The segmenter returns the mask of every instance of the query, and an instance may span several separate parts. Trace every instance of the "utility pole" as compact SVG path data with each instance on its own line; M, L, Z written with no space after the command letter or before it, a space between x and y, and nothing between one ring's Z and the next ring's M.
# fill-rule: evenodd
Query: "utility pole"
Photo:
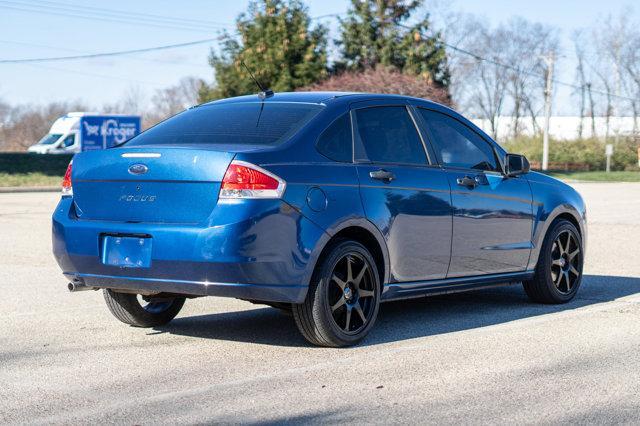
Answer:
M544 56L543 58L547 66L545 92L544 90L545 100L545 105L544 109L545 115L545 120L543 138L543 147L542 170L548 170L549 146L549 132L552 103L553 78L555 57L555 52L552 51L548 56Z

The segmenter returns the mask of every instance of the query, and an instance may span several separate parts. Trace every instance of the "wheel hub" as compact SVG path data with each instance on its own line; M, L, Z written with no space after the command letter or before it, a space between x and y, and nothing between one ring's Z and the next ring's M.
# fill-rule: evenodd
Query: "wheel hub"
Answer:
M352 283L347 283L347 284L344 289L343 294L343 295L345 299L348 303L352 303L356 301L357 299L357 292L354 287Z

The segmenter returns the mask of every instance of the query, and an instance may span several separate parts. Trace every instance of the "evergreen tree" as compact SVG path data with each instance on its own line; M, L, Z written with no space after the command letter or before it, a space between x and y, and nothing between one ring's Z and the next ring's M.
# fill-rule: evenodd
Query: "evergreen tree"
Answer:
M352 0L346 19L341 20L341 39L337 41L341 48L343 62L337 64L336 69L344 68L359 71L381 65L394 68L402 72L421 76L441 87L447 87L449 82L449 74L446 55L441 33L431 34L431 27L428 14L423 20L412 26L405 24L411 16L421 5L423 0Z
M262 85L275 91L288 91L317 82L327 76L327 29L320 25L312 28L307 9L300 0L253 0L249 6L248 12L240 15L236 21L238 37L225 33L222 38L222 45L219 54L212 50L209 61L215 72L215 83L213 87L205 87L200 90L200 101L243 95L257 92L257 88L246 69L242 65L242 60Z

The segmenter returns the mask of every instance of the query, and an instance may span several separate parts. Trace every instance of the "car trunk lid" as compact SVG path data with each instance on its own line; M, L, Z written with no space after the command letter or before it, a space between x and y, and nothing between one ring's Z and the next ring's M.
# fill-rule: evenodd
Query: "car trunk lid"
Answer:
M171 147L151 147L136 149L112 149L80 153L74 158L72 179L74 199L79 219L134 222L199 223L207 219L216 205L221 181L229 164L235 156L233 152L204 149L191 149Z

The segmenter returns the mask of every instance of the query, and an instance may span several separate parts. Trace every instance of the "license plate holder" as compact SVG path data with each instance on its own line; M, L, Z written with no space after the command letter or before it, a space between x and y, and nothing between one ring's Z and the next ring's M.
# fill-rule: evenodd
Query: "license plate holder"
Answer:
M124 268L149 268L151 265L151 258L152 238L148 237L103 235L102 240L101 249L101 260L104 265L114 266Z

